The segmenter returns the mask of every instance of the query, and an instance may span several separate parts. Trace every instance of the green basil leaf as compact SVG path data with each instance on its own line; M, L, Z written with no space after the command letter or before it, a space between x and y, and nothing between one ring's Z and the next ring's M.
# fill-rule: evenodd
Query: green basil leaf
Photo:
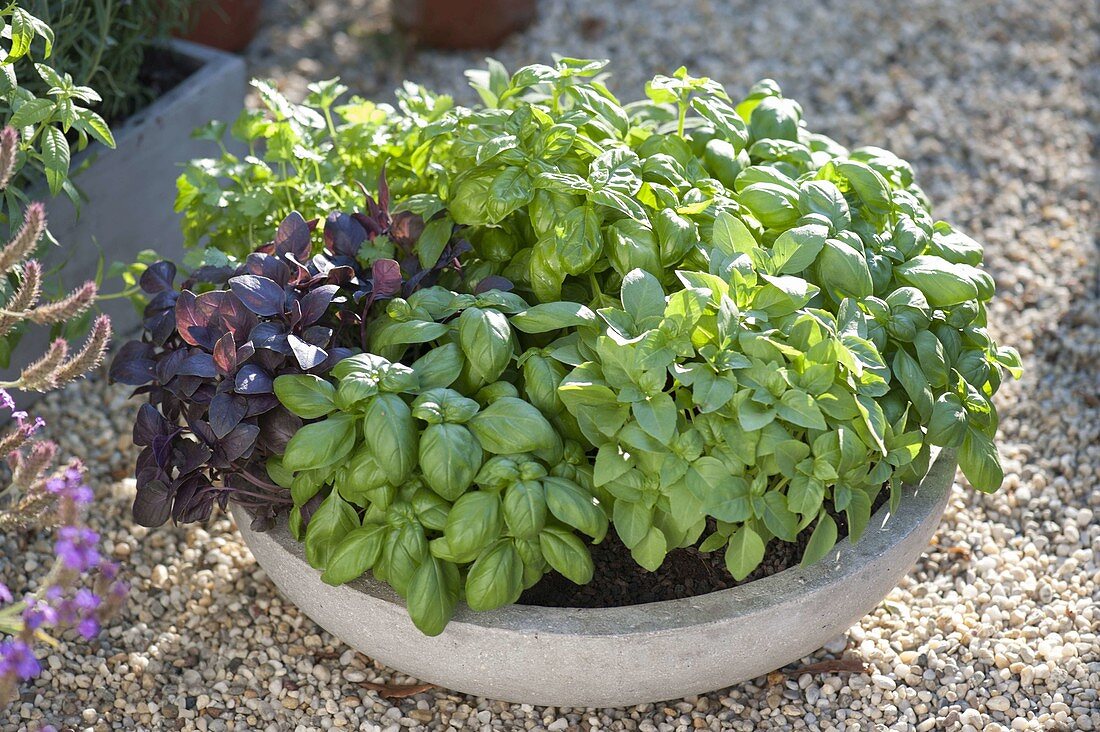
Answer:
M500 496L495 493L483 491L475 491L464 494L456 500L448 515L444 533L452 553L462 561L471 561L499 537L503 529L503 521Z
M978 289L965 265L955 264L935 255L921 255L894 267L894 273L899 280L920 290L934 307L948 307L978 298Z
M835 521L826 513L822 512L812 533L803 554L800 566L807 567L825 557L833 548L836 544L838 536L838 531Z
M321 579L326 583L335 586L350 582L371 569L381 554L388 528L381 524L370 524L350 530L335 547L331 554Z
M665 535L657 526L652 526L641 540L631 548L632 558L641 566L648 571L652 572L657 570L663 563L668 551L668 543Z
M349 532L360 524L358 515L352 506L341 498L336 491L332 491L321 503L311 516L306 530L304 542L305 554L310 565L316 569L325 570L335 549Z
M613 509L613 524L620 538L628 548L632 548L640 543L645 537L653 523L653 510L641 503L620 499L615 501Z
M469 488L482 464L483 452L477 440L465 426L456 424L430 424L421 434L419 446L419 462L425 481L431 489L447 500L456 500Z
M472 565L466 579L465 592L467 605L474 611L482 611L491 610L518 601L523 589L523 561L511 540L501 540L483 552Z
M659 441L666 444L671 441L676 431L677 411L672 397L665 393L660 392L632 404L632 411L640 427L647 433Z
M749 525L743 525L730 536L725 555L725 563L732 576L738 581L745 579L763 560L766 545L759 535Z
M790 389L784 392L776 406L776 410L778 417L792 424L809 429L823 430L827 428L826 422L815 400L806 392L796 389Z
M545 526L547 511L547 504L544 486L537 480L521 480L514 483L505 490L503 502L504 518L510 532L517 538L533 540L538 538L538 534Z
M417 628L427 636L436 636L442 632L453 615L461 589L461 579L458 569L453 563L444 561L430 555L417 569L409 584L406 600L410 616Z
M538 535L539 545L543 556L548 564L560 574L576 584L583 585L591 581L594 573L594 565L588 550L578 538L567 531L549 526Z
M977 429L968 428L958 453L959 465L967 479L976 489L986 493L996 492L1004 481L1004 475L997 449L991 438Z
M398 486L407 479L416 465L418 453L418 433L409 407L400 396L390 393L382 393L374 397L369 403L364 414L363 431L366 442L390 482Z
M284 406L293 413L305 419L315 419L325 416L335 409L334 398L336 389L331 383L317 376L308 374L278 376L274 381L274 392Z
M484 449L492 454L513 454L546 450L561 449L560 440L555 430L537 408L527 402L511 397L504 397L494 402L470 419L468 425Z
M459 342L470 369L483 383L490 383L497 380L510 363L513 354L512 335L507 317L498 311L490 309L468 308L458 317L459 333Z
M319 468L338 463L350 453L355 444L357 433L357 416L350 414L335 414L322 421L303 426L291 438L287 445L283 458L283 464L288 470L295 471Z
M623 308L633 319L635 323L641 323L648 318L659 318L663 316L665 309L665 294L660 283L652 274L640 269L634 269L624 277L621 290L621 297Z
M465 363L461 348L457 343L445 343L429 350L411 365L418 378L421 390L426 390L450 386L459 376Z
M594 498L574 482L563 478L550 476L543 479L546 504L553 516L563 523L580 531L589 536L597 543L603 540L608 528L608 521L605 513L598 505Z
M569 302L551 302L533 306L512 316L509 321L516 329L528 334L542 333L564 328L596 325L596 315L591 309L581 304Z

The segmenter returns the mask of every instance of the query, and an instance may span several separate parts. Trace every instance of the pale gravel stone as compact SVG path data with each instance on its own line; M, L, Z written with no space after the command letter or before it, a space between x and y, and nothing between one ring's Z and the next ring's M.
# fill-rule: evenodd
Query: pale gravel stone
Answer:
M349 651L278 597L227 521L146 531L127 520L132 491L131 406L124 391L95 380L76 385L37 407L65 453L85 459L100 497L92 522L135 586L128 610L93 644L69 639L47 659L48 669L0 719L0 730L73 729L401 730L408 729L823 730L1100 729L1100 401L1100 302L1095 234L1100 216L1094 144L1100 137L1100 5L1066 0L960 4L947 0L783 4L730 0L542 0L537 24L493 53L511 69L559 53L613 57L611 88L625 98L640 96L644 78L682 64L720 80L736 95L761 76L772 76L804 106L809 124L847 144L880 143L913 162L938 214L983 241L999 292L990 314L994 336L1021 349L1028 371L1023 383L1006 385L998 397L1005 476L1003 491L989 496L958 489L933 547L881 607L805 663L844 653L860 658L895 688L856 674L816 674L804 688L799 675L765 677L697 698L621 709L581 710L516 706L434 690L404 699L384 700L360 684L415 681ZM254 74L275 77L290 96L301 98L308 80L340 74L356 93L385 98L403 77L472 102L461 73L486 54L412 52L388 32L384 0L268 0L261 37L248 54ZM50 555L48 536L20 545L0 536L0 556L23 560L0 565L0 579L17 586Z

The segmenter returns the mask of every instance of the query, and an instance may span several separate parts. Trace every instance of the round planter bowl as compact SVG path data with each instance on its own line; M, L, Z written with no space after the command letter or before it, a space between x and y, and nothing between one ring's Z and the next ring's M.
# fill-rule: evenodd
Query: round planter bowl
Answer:
M942 450L921 485L906 488L897 513L889 517L886 506L876 512L858 544L842 540L826 558L806 568L797 567L736 587L690 598L606 609L555 608L514 605L479 614L461 606L444 632L435 638L422 635L408 618L404 603L388 586L367 575L348 585L333 587L323 583L282 520L270 533L253 532L243 508L232 507L243 537L258 562L284 595L317 623L350 646L380 662L415 677L456 691L510 702L549 706L596 707L626 706L708 692L765 674L811 653L858 621L891 591L929 545L951 492L956 464L954 452Z

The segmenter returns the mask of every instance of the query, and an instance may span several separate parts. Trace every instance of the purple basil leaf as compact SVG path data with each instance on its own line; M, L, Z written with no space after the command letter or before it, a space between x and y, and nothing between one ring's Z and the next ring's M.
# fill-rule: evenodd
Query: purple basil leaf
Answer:
M286 263L271 255L262 253L252 253L247 258L244 268L247 273L268 278L283 286L288 283L291 275L291 269Z
M273 388L273 379L269 374L258 366L253 364L246 364L237 372L235 380L235 391L240 394L254 395L271 393Z
M322 363L327 357L327 352L323 349L306 342L296 335L291 334L286 337L290 347L299 365L302 369L307 371L314 368Z
M212 331L209 327L209 314L202 312L198 298L194 293L188 290L183 290L180 294L175 307L176 327L183 340L190 344L212 349L213 345L216 340Z
M325 491L320 491L299 508L301 519L301 529L303 532L306 530L314 512L319 508L324 499L329 494Z
M421 216L407 211L396 213L389 228L389 236L402 252L409 253L422 234L426 224Z
M402 282L401 268L397 262L391 259L378 259L372 265L372 278L373 284L372 299L388 299L400 293Z
M135 498L132 511L134 521L139 525L150 528L161 526L167 521L171 514L173 495L172 490L162 480L152 480L147 482L138 489Z
M179 367L178 374L184 376L193 376L205 378L214 378L217 374L212 354L207 353L197 353L187 357Z
M209 422L214 433L219 439L223 438L236 428L249 410L245 399L228 393L222 393L214 396L210 403L209 410Z
M172 262L162 260L148 266L141 276L139 282L141 289L148 294L154 294L172 290L176 274L176 267Z
M189 477L178 485L172 510L172 518L177 523L188 523L198 521L204 521L210 516L213 505L213 497L212 486L205 482L200 474Z
M327 216L324 227L324 238L327 248L333 253L352 257L356 256L367 237L363 227L349 215L339 212L333 212Z
M232 333L226 333L217 341L213 350L213 359L215 367L219 376L226 377L230 376L237 369L237 353Z
M288 254L292 255L296 261L303 261L308 257L311 248L310 235L310 227L299 213L295 211L288 215L279 226L273 243L276 256L281 258Z
M511 291L514 287L512 282L506 278L498 275L490 275L480 281L474 291L474 294L480 294L492 290L496 290L506 292Z
M243 457L247 457L253 449L260 431L258 426L253 424L240 424L224 438L218 444L217 450L225 460L231 463Z
M156 361L154 360L155 350L152 344L135 341L130 341L122 346L112 361L109 372L109 379L113 382L117 382L132 386L140 386L148 383L155 378Z
M284 408L281 405L260 417L259 422L261 429L261 444L267 450L276 454L282 454L285 450L287 444L293 435L301 428L303 423L301 419Z
M267 349L288 355L290 351L286 338L286 333L282 325L274 322L264 322L257 325L248 335L248 340L258 349Z
M133 441L135 445L142 446L151 445L156 437L172 433L172 427L168 422L157 410L152 404L146 403L140 407L135 423L133 433Z
M274 394L262 394L251 396L247 401L247 410L245 418L252 418L263 414L278 406L280 402Z
M304 331L301 335L302 340L312 345L322 348L327 348L331 341L333 334L333 329L323 326L311 326Z
M323 317L334 297L339 290L338 286L334 284L327 284L319 287L306 294L301 300L301 320L303 325L308 326L312 325Z
M180 440L177 449L177 467L181 475L190 473L200 469L208 461L212 454L212 450L207 445L191 440Z
M228 280L233 292L248 309L257 315L264 316L270 316L281 315L284 311L285 293L282 287L274 280L264 277L249 274L237 276Z

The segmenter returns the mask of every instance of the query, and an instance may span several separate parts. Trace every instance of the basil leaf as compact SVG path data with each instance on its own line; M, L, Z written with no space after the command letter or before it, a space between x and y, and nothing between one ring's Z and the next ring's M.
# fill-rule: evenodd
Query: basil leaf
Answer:
M353 529L346 534L334 548L328 560L322 579L325 583L335 586L350 582L371 569L380 556L388 529L384 524L370 524Z
M453 614L458 601L461 588L461 580L458 569L453 563L440 560L430 555L416 570L409 584L406 599L410 616L417 628L427 636L437 636L443 631Z
M516 482L506 489L503 500L504 518L510 532L517 538L533 540L538 538L538 534L545 526L547 511L546 493L542 484L534 480L522 480Z
M511 324L518 330L528 334L542 333L559 329L577 326L588 326L596 324L596 314L586 306L569 302L552 302L536 305L514 315L510 319Z
M293 471L315 469L338 463L346 457L354 447L357 433L356 425L358 420L354 414L335 414L320 422L305 425L298 430L288 442L283 458L284 468Z
M473 610L478 611L490 610L518 601L523 589L523 563L512 541L502 540L483 552L472 565L466 579L465 592L467 605Z
M331 383L317 376L308 374L278 376L274 381L274 390L281 403L294 414L305 419L317 419L330 413L335 409L334 398L336 389Z
M608 521L604 512L597 504L594 498L573 482L559 477L547 477L542 480L545 491L545 502L553 516L563 523L580 531L591 537L597 543L603 540L608 528Z
M332 491L311 515L305 534L304 545L306 558L310 565L316 569L325 570L336 548L348 533L359 525L358 515L352 506L342 499L336 491Z
M500 536L503 526L500 495L479 490L462 495L451 507L444 530L444 535L453 554L460 561L470 561Z
M822 512L812 533L803 554L800 566L807 567L825 557L836 546L838 531L835 521L826 513Z
M976 428L967 429L958 453L959 465L967 479L974 488L986 493L996 492L1003 482L1004 476L998 452L991 438Z
M409 477L417 462L418 450L418 434L410 409L403 399L396 394L382 393L371 399L364 413L363 432L365 439L377 462L385 472L390 484L399 485Z
M494 309L468 308L458 317L459 333L459 342L471 371L484 383L490 383L496 380L510 363L513 353L511 329L506 316Z
M746 578L763 560L765 544L759 535L748 525L743 525L730 536L725 555L726 566L735 580L740 581Z
M479 443L465 426L454 424L430 424L421 434L419 445L419 462L425 481L431 489L445 499L455 501L469 488L482 464L483 452Z
M554 429L537 408L517 398L505 397L494 402L473 417L468 423L471 430L485 450L494 454L513 454L546 450L560 449L560 439Z
M658 527L654 526L648 530L643 538L631 548L632 558L641 566L648 571L653 572L659 568L667 555L668 543L665 535Z
M588 550L576 536L564 530L552 527L548 527L539 534L538 539L542 554L548 564L560 574L576 584L583 585L591 581L594 573L594 565Z

